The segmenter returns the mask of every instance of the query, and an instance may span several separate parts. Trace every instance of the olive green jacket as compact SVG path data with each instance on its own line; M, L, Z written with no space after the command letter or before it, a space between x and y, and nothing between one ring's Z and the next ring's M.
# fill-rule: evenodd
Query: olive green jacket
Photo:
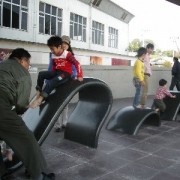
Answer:
M6 92L7 96L9 99L12 106L15 105L16 109L17 112L21 112L28 106L32 83L31 78L29 73L17 60L13 59L9 59L1 63L0 64L0 91L2 91Z

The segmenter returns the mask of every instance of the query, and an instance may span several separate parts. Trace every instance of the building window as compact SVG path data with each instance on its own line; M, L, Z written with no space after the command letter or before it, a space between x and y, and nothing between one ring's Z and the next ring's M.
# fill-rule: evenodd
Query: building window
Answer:
M70 13L70 38L72 39L81 41L86 42L86 28L87 20L86 18L73 13Z
M28 14L28 0L0 0L0 25L6 27L14 28L16 29L27 30Z
M118 30L114 28L110 27L109 28L109 33L108 42L108 46L114 48L118 48Z
M54 6L52 6L48 4L41 2L39 4L39 33L47 34L52 35L57 35L61 36L62 34L62 9L60 9Z
M104 25L98 22L94 21L92 23L92 42L93 44L104 45Z

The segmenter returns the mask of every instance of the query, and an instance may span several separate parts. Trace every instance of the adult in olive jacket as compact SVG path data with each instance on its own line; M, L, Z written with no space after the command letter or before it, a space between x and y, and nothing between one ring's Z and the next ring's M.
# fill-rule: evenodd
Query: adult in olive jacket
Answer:
M8 60L6 60L0 64L0 138L6 142L10 146L14 152L23 163L33 180L55 179L52 175L52 178L47 175L43 173L46 163L39 146L33 134L27 127L22 119L18 114L22 114L26 109L28 107L31 88L31 79L30 75L28 71L30 63L30 58L31 56L27 50L20 48L16 48L18 49L13 50ZM6 172L4 165L2 162L2 156L1 154L0 173L0 179L5 179L4 176Z

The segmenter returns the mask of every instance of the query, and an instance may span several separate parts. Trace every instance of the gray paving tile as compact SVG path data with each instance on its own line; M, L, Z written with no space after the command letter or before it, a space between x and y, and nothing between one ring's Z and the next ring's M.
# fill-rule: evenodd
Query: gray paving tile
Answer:
M161 172L159 173L152 178L149 179L152 180L180 180L180 177L174 176L176 175L169 174L165 172Z
M98 147L97 151L99 151L103 152L107 154L109 154L113 152L117 151L124 148L124 146L123 145L119 145L109 142L105 141L101 141L98 145Z
M152 154L157 155L164 158L177 161L180 161L180 150L176 150L167 148L163 148L159 150L156 152Z
M121 176L120 176L114 172L106 174L101 177L96 179L97 180L127 180L127 179Z
M132 149L126 148L112 153L111 152L111 156L113 156L117 158L120 158L125 159L130 161L134 161L143 157L147 156L149 154L144 152L139 151Z
M152 153L158 151L160 148L161 150L161 145L149 143L145 141L143 142L137 143L129 147L132 149L134 149L138 151L144 151L142 152Z
M150 155L145 157L144 157L138 160L136 160L136 163L138 163L147 167L148 167L159 170L163 170L168 167L176 163L176 162L172 160L168 160L164 158L152 155Z
M107 170L109 172L110 170L110 172L120 168L121 167L126 165L129 164L129 161L127 160L115 157L115 156L108 155L106 156L101 156L97 158L90 161L89 162L89 163Z
M63 172L59 174L57 174L57 180L59 176L59 180L90 180L97 179L97 178L102 176L103 174L107 174L107 171L104 169L93 164L90 164L86 163L82 165L81 165L71 168L70 168Z
M177 163L169 167L165 170L165 172L179 177L180 179L180 163Z
M119 173L117 174L127 179L132 180L145 180L150 178L156 175L158 171L154 169L135 163L133 163L131 164L121 168L115 172Z

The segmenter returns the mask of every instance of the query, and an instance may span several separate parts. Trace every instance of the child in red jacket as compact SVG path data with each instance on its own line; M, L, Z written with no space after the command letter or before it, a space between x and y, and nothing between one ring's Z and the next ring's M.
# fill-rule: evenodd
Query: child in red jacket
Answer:
M31 108L35 108L40 105L43 100L48 97L52 90L58 86L70 80L72 73L72 64L74 64L77 71L77 80L79 81L83 81L83 74L82 69L80 64L75 58L72 54L71 52L67 51L62 48L62 39L58 36L53 36L46 42L49 47L53 55L52 58L53 63L52 67L52 71L43 71L39 72L37 82L36 91L37 89L37 94L36 98L30 105ZM42 89L44 82L45 79L48 80L44 88Z

